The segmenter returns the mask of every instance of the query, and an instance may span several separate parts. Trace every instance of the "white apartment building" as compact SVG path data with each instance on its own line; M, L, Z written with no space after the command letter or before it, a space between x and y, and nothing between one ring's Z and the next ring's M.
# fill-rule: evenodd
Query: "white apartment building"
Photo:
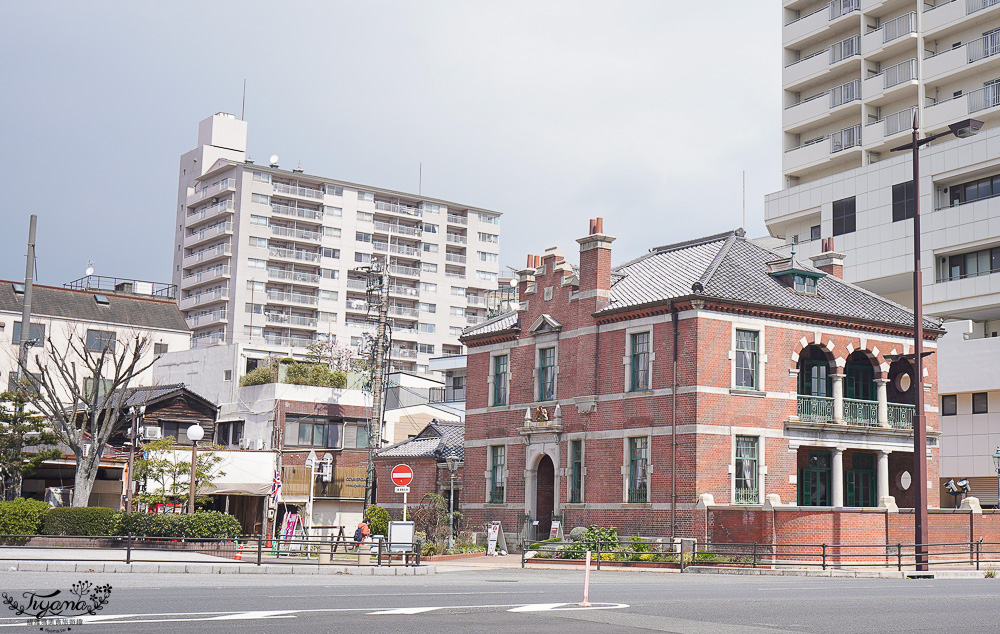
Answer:
M1000 2L993 0L841 0L830 2L783 0L783 172L786 188L765 198L765 219L771 236L796 245L797 255L804 260L821 252L821 238L833 238L834 250L845 255L844 274L848 280L907 305L912 305L912 217L915 209L910 152L890 153L890 148L908 143L915 110L924 136L946 131L949 125L971 117L985 122L983 131L971 138L944 137L921 150L920 200L925 313L944 319L950 334L939 341L938 358L940 402L941 438L941 479L969 477L983 504L997 505L997 477L991 457L1000 441L1000 336L1000 244ZM941 506L951 506L952 498L942 493Z
M230 114L219 113L200 122L197 148L181 156L173 276L180 291L180 306L193 332L194 347L229 342L243 343L250 367L235 368L240 376L259 359L272 354L297 357L314 341L329 338L358 349L366 332L374 332L375 308L369 309L366 280L353 269L368 265L374 257L388 262L390 276L391 362L395 370L426 372L430 357L464 352L458 338L463 328L486 319L486 291L498 288L500 213L432 198L371 187L280 168L276 161L258 165L246 155L247 124Z

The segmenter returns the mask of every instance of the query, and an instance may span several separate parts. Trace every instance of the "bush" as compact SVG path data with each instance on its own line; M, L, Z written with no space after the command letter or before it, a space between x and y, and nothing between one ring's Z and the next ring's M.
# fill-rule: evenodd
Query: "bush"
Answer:
M584 540L587 532L587 528L581 526L573 528L570 532L569 537L572 541L576 542Z
M240 535L242 529L240 523L234 516L215 511L190 514L148 514L144 513L118 514L117 534L129 534L142 537L179 537L199 539L234 539Z
M388 524L390 519L389 514L385 509L377 505L372 505L367 510L365 515L369 520L369 527L372 535L382 535L388 537Z
M339 388L345 388L347 379L346 374L341 371L332 371L326 364L304 363L292 363L287 366L287 371L284 381L289 384Z
M41 534L48 535L104 536L113 535L115 511L110 508L100 507L61 507L49 510L42 523Z
M613 559L605 559L604 553L615 554L608 552L619 548L619 537L615 528L603 528L592 525L586 529L583 540L574 542L559 552L556 557L570 559L583 559L587 550L592 551L595 555L598 550L598 542L600 542L600 549L602 553L602 560L615 560Z
M47 503L35 500L19 498L12 501L0 502L0 535L37 535L45 515L50 509Z
M261 366L249 372L242 377L239 382L240 387L269 384L275 382L274 373L269 366Z

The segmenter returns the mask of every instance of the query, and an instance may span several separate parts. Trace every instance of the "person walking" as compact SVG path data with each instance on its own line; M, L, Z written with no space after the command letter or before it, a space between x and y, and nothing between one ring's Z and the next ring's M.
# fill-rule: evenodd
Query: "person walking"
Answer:
M359 523L355 533L354 538L356 545L356 550L359 550L361 545L370 534L369 519L366 517Z

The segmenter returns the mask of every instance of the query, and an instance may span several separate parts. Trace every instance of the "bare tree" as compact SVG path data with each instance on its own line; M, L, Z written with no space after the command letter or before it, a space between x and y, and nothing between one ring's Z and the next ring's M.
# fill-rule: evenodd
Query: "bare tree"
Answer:
M104 333L99 337L89 337L70 332L63 350L50 337L45 339L42 352L30 360L19 361L22 385L29 401L47 420L54 430L75 454L76 466L73 506L87 506L103 452L110 438L122 422L130 385L135 377L150 367L155 359L145 354L150 346L150 336L137 332L124 337L119 333Z

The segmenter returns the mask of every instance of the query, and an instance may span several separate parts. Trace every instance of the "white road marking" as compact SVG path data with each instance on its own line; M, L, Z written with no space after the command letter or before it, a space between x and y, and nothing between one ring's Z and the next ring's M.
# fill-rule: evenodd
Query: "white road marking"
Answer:
M436 607L414 607L412 608L399 608L382 611L367 613L370 615L412 615L441 609Z

